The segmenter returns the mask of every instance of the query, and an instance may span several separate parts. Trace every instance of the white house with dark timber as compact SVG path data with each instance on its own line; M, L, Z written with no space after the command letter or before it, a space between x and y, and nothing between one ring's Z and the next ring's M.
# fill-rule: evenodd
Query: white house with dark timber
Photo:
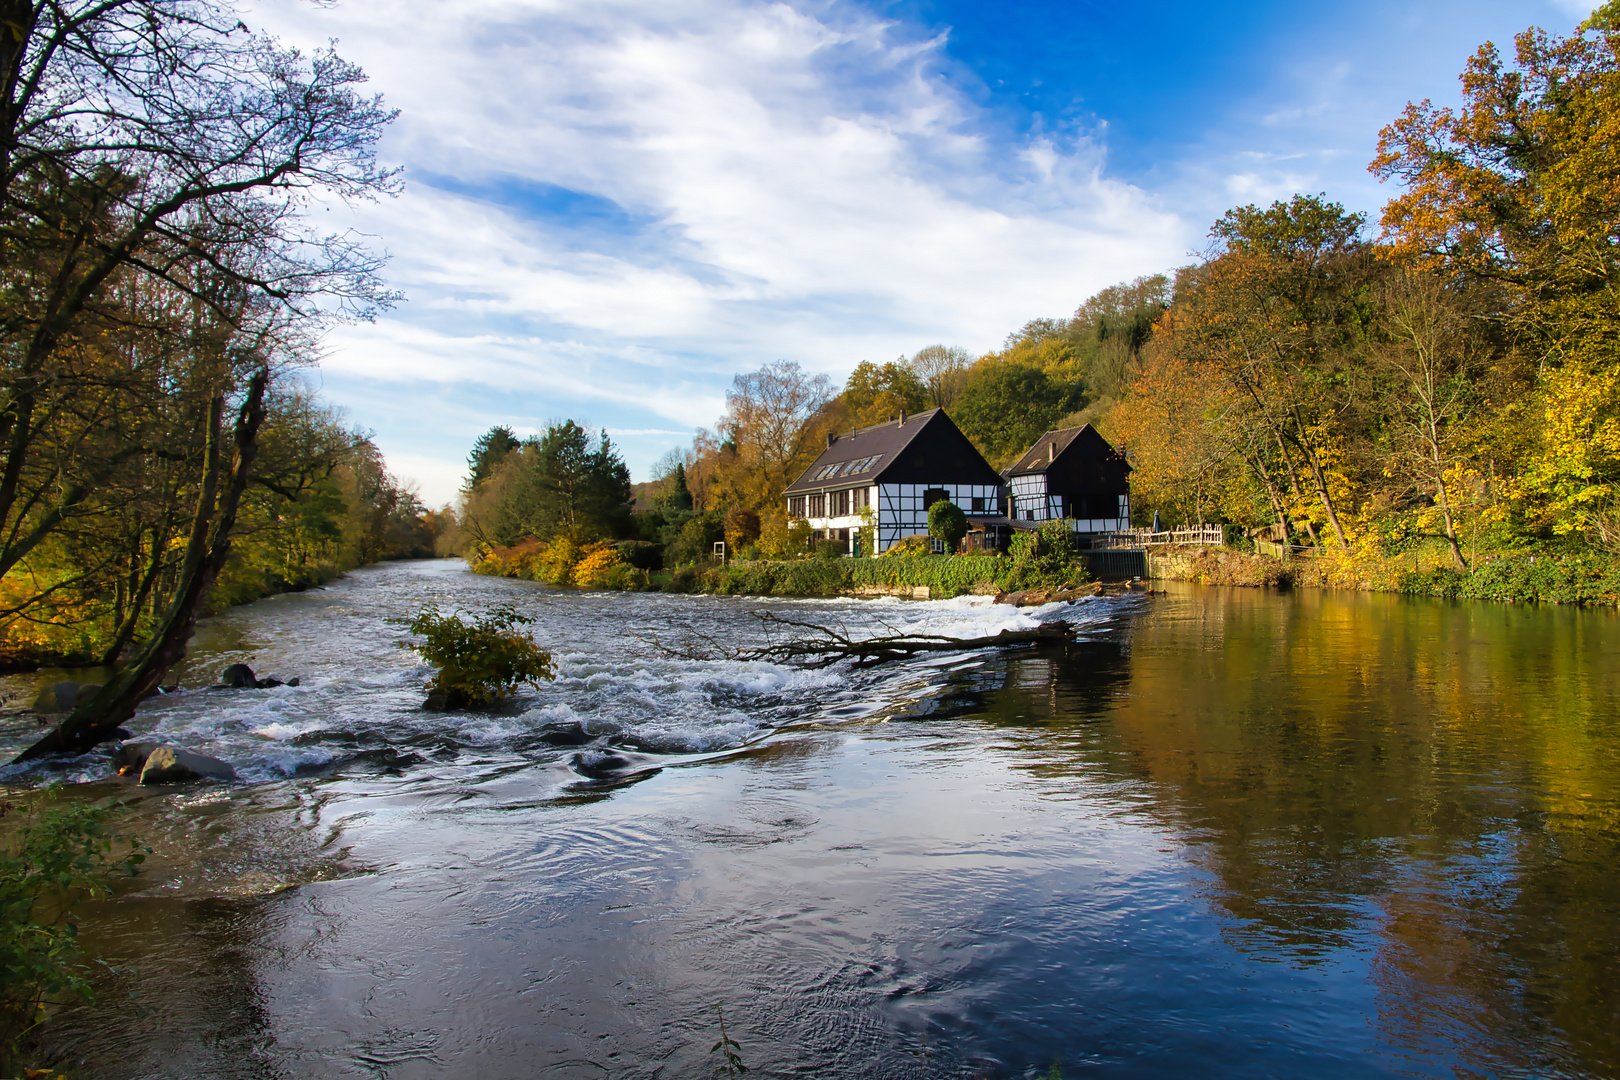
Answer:
M1026 454L1004 472L1010 498L1009 515L1016 524L1068 518L1077 533L1102 533L1127 531L1130 527L1129 463L1090 424L1079 427L1046 432Z
M904 537L927 533L927 507L943 499L960 507L969 518L992 518L1001 515L1002 479L941 409L935 409L838 435L829 435L827 450L785 491L789 516L806 520L818 538L846 541L852 554L879 554ZM871 507L877 530L877 551L853 551L853 535L865 525L863 511Z

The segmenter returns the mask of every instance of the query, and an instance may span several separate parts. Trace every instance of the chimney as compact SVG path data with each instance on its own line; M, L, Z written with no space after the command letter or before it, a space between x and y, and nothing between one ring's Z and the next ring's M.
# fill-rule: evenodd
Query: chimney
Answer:
M1055 439L1049 443L1049 465L1055 463L1056 450Z
M901 409L899 416L898 426L903 426L906 420L907 415L905 411Z
M838 436L834 433L829 431L826 435L826 444L828 448L831 448L837 440Z

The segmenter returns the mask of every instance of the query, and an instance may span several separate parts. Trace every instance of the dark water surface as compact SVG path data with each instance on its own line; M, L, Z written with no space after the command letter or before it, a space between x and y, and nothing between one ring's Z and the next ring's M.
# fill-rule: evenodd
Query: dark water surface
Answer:
M136 725L239 763L245 785L144 792L106 781L100 757L72 766L86 796L117 795L157 855L124 895L95 909L86 936L120 971L102 980L99 1004L59 1015L47 1049L75 1077L705 1077L717 1074L718 1004L750 1075L836 1077L1044 1077L1059 1058L1063 1077L1620 1076L1620 621L1611 613L1336 594L1173 588L1171 593L1020 613L978 601L873 604L562 593L425 562L364 571L324 591L267 601L214 620L199 637L187 686L237 659L305 683L295 690L184 693L144 710ZM438 717L416 709L425 673L389 622L430 600L473 608L515 600L562 659L559 680L497 715ZM856 627L887 624L964 635L1064 616L1085 622L1088 640L1068 647L851 673L665 657L654 644L757 641L762 610ZM575 723L594 736L587 747L553 747L542 735Z

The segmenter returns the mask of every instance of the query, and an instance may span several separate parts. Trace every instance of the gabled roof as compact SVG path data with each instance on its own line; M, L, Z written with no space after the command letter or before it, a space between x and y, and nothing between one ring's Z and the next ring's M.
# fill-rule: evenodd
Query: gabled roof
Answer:
M887 472L928 473L931 478L946 481L946 473L961 473L961 483L996 484L1000 478L942 410L938 408L841 434L787 490L786 494L812 492L878 482ZM921 467L908 452L915 448L925 458Z
M1019 460L1005 470L1002 475L1009 479L1014 476L1036 474L1046 472L1072 448L1095 455L1113 457L1118 456L1111 445L1089 423L1083 426L1046 432Z

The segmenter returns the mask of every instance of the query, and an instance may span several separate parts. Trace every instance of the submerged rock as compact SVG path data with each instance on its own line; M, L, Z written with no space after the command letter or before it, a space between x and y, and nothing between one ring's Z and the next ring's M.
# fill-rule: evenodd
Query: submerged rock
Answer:
M101 690L103 684L93 683L80 683L70 680L63 680L46 687L37 697L32 710L37 713L46 713L69 712L91 700L97 692Z
M44 713L67 712L73 705L80 684L73 681L60 681L44 688L38 696L33 707L33 712Z
M243 689L250 688L265 689L283 686L298 686L300 681L298 677L286 682L270 677L258 678L251 667L243 663L236 663L225 668L221 676L221 680L215 689Z
M554 746L581 746L594 741L595 737L584 730L581 724L576 722L546 729L538 736L541 742Z
M589 751L573 755L571 762L573 768L584 776L595 779L603 779L611 777L633 767L635 763L623 756L607 751Z
M220 685L229 688L254 688L257 684L255 673L251 667L243 663L236 663L226 667L222 673Z
M222 760L169 745L153 745L144 756L139 781L142 785L167 784L202 779L237 780L238 776L232 766ZM119 750L121 755L131 747L151 744L127 744Z

